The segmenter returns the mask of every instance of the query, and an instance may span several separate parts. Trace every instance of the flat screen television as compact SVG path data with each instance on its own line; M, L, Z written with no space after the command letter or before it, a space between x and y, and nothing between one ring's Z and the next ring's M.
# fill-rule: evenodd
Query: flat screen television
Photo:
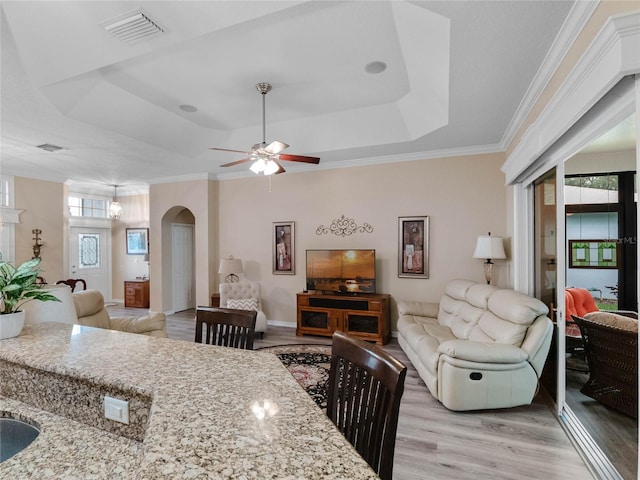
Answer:
M307 290L346 294L376 293L375 256L375 249L343 249L341 250L306 250L306 282Z

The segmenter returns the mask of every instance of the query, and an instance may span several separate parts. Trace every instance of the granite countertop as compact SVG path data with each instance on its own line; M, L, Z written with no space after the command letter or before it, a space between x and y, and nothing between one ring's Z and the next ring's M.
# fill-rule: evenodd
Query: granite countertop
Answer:
M275 355L265 352L240 350L59 323L26 326L19 337L0 341L0 416L14 416L39 424L42 433L29 447L0 465L0 478L184 479L193 478L363 479L378 477L282 365ZM121 424L104 419L101 412L92 411L90 398L96 389L134 398L130 402L139 420L132 435L118 431ZM25 381L28 398L9 387ZM99 414L97 422L88 418Z

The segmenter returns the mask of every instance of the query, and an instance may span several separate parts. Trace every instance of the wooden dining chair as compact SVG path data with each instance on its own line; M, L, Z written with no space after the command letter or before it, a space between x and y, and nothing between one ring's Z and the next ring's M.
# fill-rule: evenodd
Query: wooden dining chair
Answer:
M73 292L78 284L82 284L83 290L87 290L86 280L82 279L67 279L65 280L60 280L55 283L58 284L65 284L71 287L71 291Z
M196 319L195 342L213 345L224 346L252 350L255 336L256 311L242 310L222 308L198 307L196 311Z
M395 358L376 346L348 336L342 332L336 331L333 336L332 355L328 387L327 414L347 439L383 480L391 480L392 474L399 407L403 391L407 368Z

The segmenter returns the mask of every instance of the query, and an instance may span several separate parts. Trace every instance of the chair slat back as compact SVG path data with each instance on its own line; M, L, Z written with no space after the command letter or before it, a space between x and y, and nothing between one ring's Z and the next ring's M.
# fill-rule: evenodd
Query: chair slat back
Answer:
M328 388L327 413L329 417L348 440L383 480L392 478L393 461L399 408L404 386L407 368L395 358L379 348L360 340L349 337L341 332L335 332L333 337L332 356Z
M244 349L252 350L255 336L255 325L257 314L255 311L240 310L221 308L198 307L196 311L196 319L195 342L200 343Z
M65 280L60 280L55 283L58 284L65 284L71 287L71 291L74 292L77 285L81 284L83 288L83 290L87 290L86 280L82 279L67 279Z

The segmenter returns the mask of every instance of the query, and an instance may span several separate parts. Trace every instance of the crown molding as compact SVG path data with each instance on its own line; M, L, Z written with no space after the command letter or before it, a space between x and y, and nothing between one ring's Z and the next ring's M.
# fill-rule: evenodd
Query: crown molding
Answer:
M574 43L600 2L596 1L581 1L575 2L552 44L537 72L524 95L511 121L507 127L500 142L501 150L506 150L531 111L564 58Z
M636 12L609 18L544 109L524 133L518 144L501 168L505 175L508 184L516 183L526 170L531 170L538 158L625 76L640 72L640 13Z

